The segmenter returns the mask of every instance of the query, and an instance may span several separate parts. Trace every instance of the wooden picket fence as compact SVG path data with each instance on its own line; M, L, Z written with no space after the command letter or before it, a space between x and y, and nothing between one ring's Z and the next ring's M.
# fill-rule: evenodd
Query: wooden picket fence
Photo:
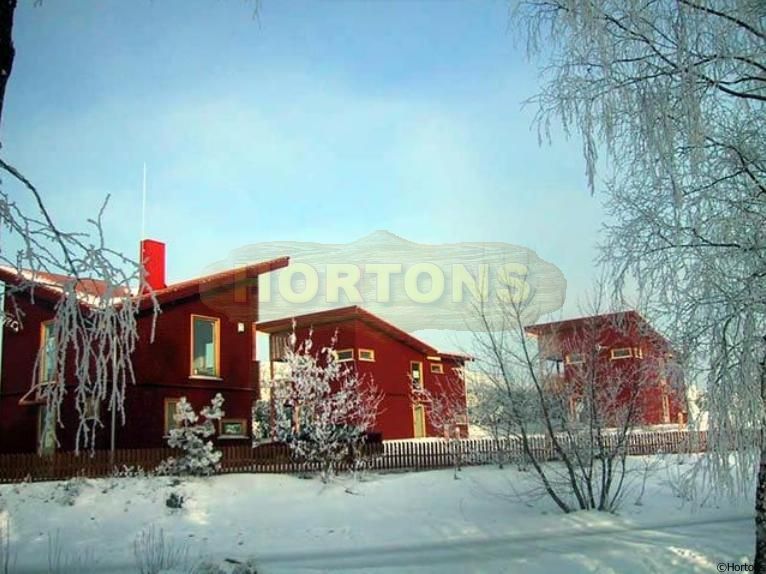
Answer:
M499 439L465 439L450 442L438 439L391 441L366 445L363 460L367 469L381 471L438 469L452 466L458 459L462 465L489 464L521 460L523 452L521 440L517 438ZM0 483L67 479L75 476L102 477L126 470L152 470L163 460L171 456L178 456L178 451L168 448L116 450L112 462L108 451L84 452L77 455L71 452L63 452L43 457L33 454L0 454ZM296 461L287 446L280 444L268 444L255 447L245 446L222 446L221 473L303 473L319 471L319 464ZM673 430L669 431L642 432L631 434L624 448L632 455L705 451L708 437L704 431ZM532 436L530 440L530 449L539 460L553 460L557 458L551 439L543 436ZM607 446L615 447L616 435L606 435Z

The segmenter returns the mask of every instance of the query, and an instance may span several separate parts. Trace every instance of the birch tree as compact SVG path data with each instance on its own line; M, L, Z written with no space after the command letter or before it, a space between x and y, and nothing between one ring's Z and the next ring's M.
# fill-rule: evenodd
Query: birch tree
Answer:
M44 436L62 424L60 414L63 398L71 391L79 417L74 448L94 447L97 429L105 426L101 420L102 410L96 406L105 403L112 419L112 431L118 420L125 422L124 399L127 386L135 380L130 360L137 339L136 318L140 306L149 301L148 305L155 317L159 309L150 289L144 300L136 295L145 292L142 265L108 246L102 221L108 202L108 195L97 215L86 220L87 229L74 231L62 229L46 206L45 196L26 175L0 157L0 265L15 278L4 287L3 325L10 324L16 329L24 329L24 303L35 304L35 294L51 302L53 314L49 335L50 349L41 349L30 380L30 394L47 405ZM13 21L17 4L16 0L1 0L0 5L0 119L3 115L5 96L16 52L13 41Z
M482 391L477 400L491 402L474 406L477 413L490 413L473 421L490 432L501 432L521 446L522 465L531 468L532 486L522 497L548 496L563 512L586 510L614 511L619 508L632 481L632 472L627 463L629 438L644 421L644 396L649 387L658 383L660 365L654 359L632 358L630 368L604 359L604 354L609 352L603 344L616 336L631 335L623 313L605 314L600 307L591 308L573 336L562 336L555 330L533 339L525 328L523 319L531 302L509 299L498 302L502 312L490 311L483 304L477 305L477 316L483 328L474 332L476 365L482 374ZM568 357L569 375L564 376L563 366Z
M454 372L434 376L435 381L430 389L422 386L410 376L410 393L412 403L424 405L427 413L427 417L430 424L447 442L453 464L453 478L458 479L457 472L462 469L463 459L461 440L468 424L468 410L466 398L464 368L455 368Z
M547 0L521 3L516 15L531 54L544 60L542 90L532 101L538 108L537 124L544 138L553 122L562 122L567 132L581 136L590 190L603 189L610 214L603 246L603 258L611 267L617 289L634 279L651 298L656 314L683 354L687 375L707 386L710 455L704 459L707 476L716 490L730 494L746 494L757 472L755 571L766 572L766 444L763 436L766 393L766 112L766 4L757 0L663 0L643 3L636 0ZM597 180L597 169L605 169L605 180Z

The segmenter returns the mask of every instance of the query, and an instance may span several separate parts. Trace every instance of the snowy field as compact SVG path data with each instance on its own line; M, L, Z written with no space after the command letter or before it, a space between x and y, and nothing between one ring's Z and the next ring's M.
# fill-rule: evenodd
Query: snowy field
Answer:
M10 529L11 572L137 572L133 542L142 534L163 532L165 548L186 555L185 563L171 572L186 572L203 558L232 571L232 561L254 560L259 573L344 572L406 573L595 572L716 572L718 562L745 562L753 547L751 500L693 507L678 497L672 487L676 458L670 458L648 481L642 505L635 505L637 490L627 496L619 516L585 511L562 516L545 498L527 504L508 496L514 488L520 488L528 475L517 470L482 467L466 468L455 481L451 470L366 476L360 483L343 478L324 486L319 480L280 475L227 475L204 479L189 479L174 487L170 478L128 478L0 486L0 509ZM172 491L184 496L183 509L169 509L165 502Z

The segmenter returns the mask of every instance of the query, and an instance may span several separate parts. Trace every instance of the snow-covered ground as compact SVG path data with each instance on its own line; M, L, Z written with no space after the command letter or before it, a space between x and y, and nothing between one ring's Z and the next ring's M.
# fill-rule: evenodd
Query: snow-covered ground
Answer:
M642 505L634 505L636 493L628 495L619 516L587 511L562 516L546 498L526 504L507 495L528 476L514 469L476 467L463 470L460 480L453 479L451 470L367 476L361 483L342 478L326 486L318 480L281 475L227 475L204 479L189 479L173 487L171 478L129 478L90 480L77 483L43 483L0 486L0 507L10 527L11 572L49 572L48 562L69 563L71 572L136 572L133 543L141 533L163 533L165 544L188 554L188 565L203 556L225 566L224 559L255 560L259 573L282 572L490 573L501 572L715 572L718 562L745 563L753 548L751 500L694 508L673 494L667 469L658 470L648 482ZM164 503L172 491L184 496L184 507L173 511ZM672 472L675 458L667 458Z

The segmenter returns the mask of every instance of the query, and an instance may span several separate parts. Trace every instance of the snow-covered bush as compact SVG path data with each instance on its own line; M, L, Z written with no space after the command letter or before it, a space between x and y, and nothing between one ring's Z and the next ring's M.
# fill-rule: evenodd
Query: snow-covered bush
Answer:
M67 547L61 537L60 530L56 530L55 534L47 532L47 549L48 561L47 574L69 574L73 573L84 574L103 572L103 568L100 567L99 560L92 548L71 547L71 549ZM3 574L7 574L14 571L13 569L7 570L2 570Z
M338 362L334 348L336 341L335 336L329 347L322 348L316 353L312 353L312 331L300 344L294 331L290 336L285 356L287 374L274 381L271 393L275 411L275 428L277 439L288 444L295 456L304 461L319 464L322 479L325 483L344 461L355 471L362 462L367 433L373 429L382 395L371 381L357 375L353 363Z
M85 479L81 477L75 477L57 485L53 494L53 500L59 504L66 506L73 506L76 500L79 496L85 484Z
M173 509L179 509L183 508L184 500L184 496L175 492L171 492L166 500L166 507Z
M122 468L114 467L110 475L111 478L151 478L155 474L153 470L144 470L144 468L140 466L133 466L123 465Z
M11 570L11 558L12 550L10 532L10 521L7 513L5 514L0 524L0 571L3 574L8 574Z
M270 406L268 401L260 400L254 404L252 411L252 428L253 444L256 445L270 440Z
M156 470L160 474L185 475L210 475L218 469L222 453L214 448L213 442L207 439L215 433L214 421L219 420L225 415L222 407L224 400L219 392L211 401L211 405L203 408L199 415L194 410L184 396L177 403L174 417L177 427L170 430L168 441L169 446L183 450L185 454L179 458L171 457L161 463ZM204 418L204 422L199 422L200 416Z
M162 571L176 569L186 569L188 565L188 547L184 545L175 545L172 540L166 540L163 529L158 530L153 526L138 535L134 541L134 557L137 571L141 574L158 574Z
M627 463L629 439L644 418L645 394L657 392L658 373L664 373L664 359L648 356L626 370L600 359L606 341L616 334L627 337L633 328L624 313L614 312L620 303L609 304L604 284L597 284L592 302L585 307L576 333L567 338L554 327L534 340L525 329L526 318L538 303L533 299L504 301L496 307L475 306L479 326L475 332L476 362L482 381L473 411L479 415L472 421L500 439L505 432L518 446L517 463L529 467L535 486L524 493L525 497L547 496L564 512L591 509L610 512L618 510L640 470ZM560 370L566 356L579 354L578 362L568 366L566 377Z

